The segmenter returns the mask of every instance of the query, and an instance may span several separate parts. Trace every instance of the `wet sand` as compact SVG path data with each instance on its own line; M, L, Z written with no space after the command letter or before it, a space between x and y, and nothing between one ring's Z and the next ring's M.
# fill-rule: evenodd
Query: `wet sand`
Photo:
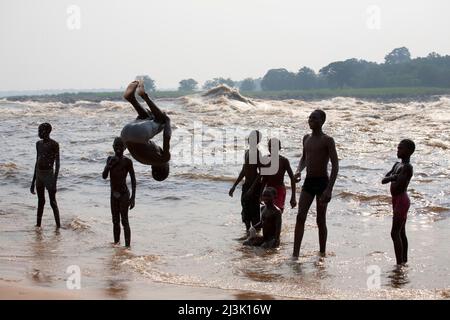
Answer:
M252 292L229 290L223 290L208 288L200 288L185 286L169 285L154 283L148 283L130 291L124 296L120 288L90 289L82 289L76 290L58 289L34 286L27 286L15 281L0 281L0 300L100 300L113 299L154 300L251 300L261 300L284 299L281 297L275 297L268 294L259 294Z

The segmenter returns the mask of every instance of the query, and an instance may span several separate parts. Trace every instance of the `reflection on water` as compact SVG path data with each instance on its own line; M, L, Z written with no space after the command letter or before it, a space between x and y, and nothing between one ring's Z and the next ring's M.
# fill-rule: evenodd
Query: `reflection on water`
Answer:
M105 295L112 298L121 299L126 299L128 295L129 291L128 281L132 280L132 279L129 273L130 270L127 270L123 263L128 259L130 259L134 257L133 253L127 248L114 247L113 252L105 267L104 274L105 272L106 283L104 289Z
M32 262L32 269L29 274L32 281L37 284L48 286L52 284L55 280L53 264L54 257L58 255L58 251L61 239L60 230L56 229L52 232L50 237L46 238L41 228L36 228L35 231L34 236L29 243L33 257Z
M410 282L408 276L409 268L406 266L397 266L389 273L388 278L390 281L390 285L392 288L399 289L403 288L406 285Z

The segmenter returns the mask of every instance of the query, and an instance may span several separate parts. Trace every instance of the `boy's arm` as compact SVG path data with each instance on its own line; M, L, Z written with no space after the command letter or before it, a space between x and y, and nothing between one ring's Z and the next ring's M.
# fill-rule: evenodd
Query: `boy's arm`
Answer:
M288 159L286 159L286 169L288 174L290 178L291 184L291 198L290 203L292 208L295 208L296 204L297 206L296 199L296 181Z
M276 229L275 238L278 243L279 243L280 236L282 223L281 216L281 212L278 212L277 214L276 225Z
M107 159L106 164L104 170L102 174L103 179L107 179L109 172L111 168L111 157L110 155Z
M328 149L332 166L331 174L330 175L330 179L326 189L323 193L320 200L323 202L327 203L331 200L331 196L334 185L337 178L337 176L339 169L339 163L336 149L334 139L330 137L327 142L328 146Z
M57 181L60 169L60 158L59 145L60 144L56 143L56 147L55 164L55 185Z
M308 136L309 135L305 135L303 139L302 155L296 170L294 177L296 180L296 182L299 182L301 179L301 172L305 169L306 165L305 146L305 141Z
M382 184L386 184L390 182L395 181L397 179L397 175L392 175L393 172L398 162L396 162L393 166L392 168L385 176L382 180Z
M233 194L237 185L241 182L245 175L244 171L244 167L245 165L244 163L241 169L241 170L237 179L233 185L230 189L229 192L229 196L232 197L233 197Z
M170 143L172 132L171 127L171 123L170 118L166 116L166 118L163 133L163 141L162 158L163 162L167 162L169 161L171 157L170 152Z
M261 176L261 185L259 198L260 200L262 199L262 195L266 185L267 185L267 177L265 176Z
M131 160L129 160L129 172L131 180L132 190L132 194L130 200L130 210L134 208L135 204L136 185L135 171L134 170L133 164Z
M36 161L35 163L33 176L31 185L30 190L31 193L34 194L35 194L35 189L36 173L37 166L38 150L38 142L36 142Z

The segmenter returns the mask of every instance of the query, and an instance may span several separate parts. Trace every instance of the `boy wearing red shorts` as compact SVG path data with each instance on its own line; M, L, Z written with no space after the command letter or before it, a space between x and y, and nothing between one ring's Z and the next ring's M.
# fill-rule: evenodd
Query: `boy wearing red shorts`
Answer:
M396 162L393 167L382 180L382 184L391 183L390 190L392 196L393 214L393 222L391 231L391 235L394 245L397 265L404 265L407 261L407 255L408 243L405 230L405 226L407 218L407 214L410 206L410 200L407 193L408 186L413 174L413 168L410 162L410 158L415 150L415 145L413 141L408 139L404 139L399 144L397 148L397 156L402 162Z

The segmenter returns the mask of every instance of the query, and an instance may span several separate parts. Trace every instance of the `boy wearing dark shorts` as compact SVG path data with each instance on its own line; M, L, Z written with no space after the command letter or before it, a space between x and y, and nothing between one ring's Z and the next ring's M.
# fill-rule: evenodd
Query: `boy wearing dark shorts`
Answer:
M259 170L261 165L260 161L261 157L257 146L261 138L261 134L258 130L254 130L249 135L248 140L250 147L245 153L244 163L237 179L229 191L230 198L232 197L236 187L240 182L241 180L245 178L242 188L241 199L242 210L241 214L247 233L251 226L257 225L260 221L260 190L261 186L259 176Z
M307 214L314 199L316 197L317 218L317 222L319 233L320 255L325 255L326 249L327 234L326 219L327 206L331 199L332 192L337 176L339 168L338 159L334 139L323 132L322 127L326 119L326 115L324 111L320 110L315 110L310 115L308 121L312 133L304 136L303 141L303 153L296 172L295 177L300 182L300 175L302 170L306 168L306 176L300 196L294 239L293 258L298 258L304 232L304 228ZM329 178L327 168L330 161L332 165L332 170Z

